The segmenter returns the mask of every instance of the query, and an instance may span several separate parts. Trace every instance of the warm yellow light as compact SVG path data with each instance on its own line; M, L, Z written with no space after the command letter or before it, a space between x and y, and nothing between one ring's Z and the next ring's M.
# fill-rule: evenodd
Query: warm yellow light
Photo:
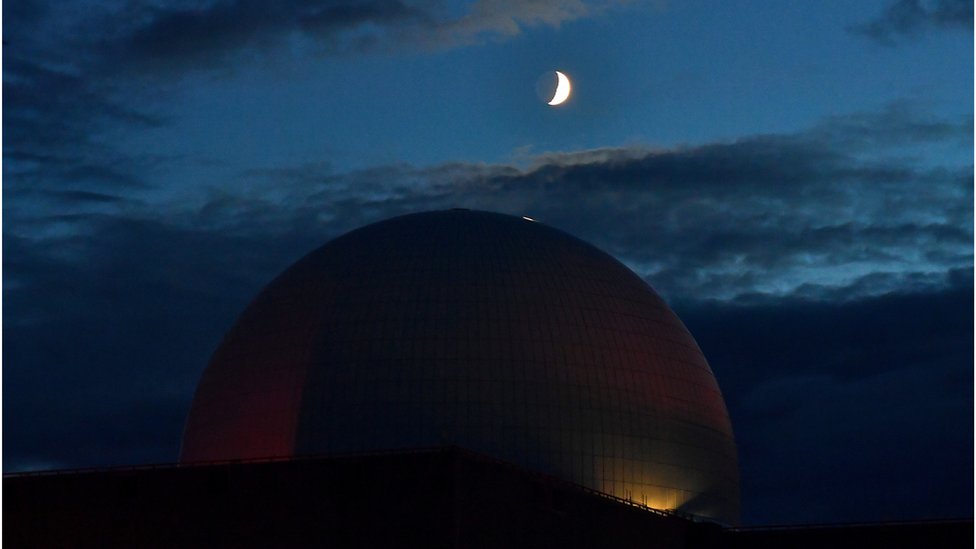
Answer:
M549 105L554 106L561 104L567 100L571 91L571 85L570 81L566 75L559 71L555 71L558 79L557 86L553 97L548 103Z
M651 509L666 511L672 511L679 508L686 503L688 496L675 489L654 485L635 483L615 483L605 480L603 492L614 496Z

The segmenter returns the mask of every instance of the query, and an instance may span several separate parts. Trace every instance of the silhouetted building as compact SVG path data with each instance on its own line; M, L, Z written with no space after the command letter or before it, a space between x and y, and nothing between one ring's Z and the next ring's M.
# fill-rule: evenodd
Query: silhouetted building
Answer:
M525 549L660 548L796 548L879 547L890 548L972 547L972 521L734 529L650 509L526 469L453 447L373 455L123 468L95 471L31 473L4 476L3 540L6 547L201 547L472 548Z
M402 216L352 231L309 254L269 284L240 317L213 356L196 392L183 440L181 461L328 454L456 445L657 509L674 509L731 524L739 520L738 472L732 430L720 389L697 344L676 315L644 281L609 255L563 232L526 219L485 212L452 210Z

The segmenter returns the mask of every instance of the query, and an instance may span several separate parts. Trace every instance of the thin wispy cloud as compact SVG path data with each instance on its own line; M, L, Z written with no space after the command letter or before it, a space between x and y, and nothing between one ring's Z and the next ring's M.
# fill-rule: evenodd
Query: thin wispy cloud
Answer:
M853 32L866 36L884 45L894 45L900 40L917 38L927 33L942 31L973 31L974 7L970 0L892 0L886 9L874 20L849 28Z
M229 230L253 231L257 219L278 227L293 227L287 219L321 220L336 232L390 216L427 209L469 207L529 215L603 245L669 296L726 299L755 295L828 294L850 286L878 294L896 290L899 284L942 283L945 272L971 265L972 181L970 165L934 166L883 153L891 147L943 144L961 149L969 139L969 122L934 119L910 110L895 108L876 113L834 117L797 134L755 136L734 141L662 150L630 148L541 155L529 166L454 163L431 167L395 165L348 173L333 173L316 166L249 172L255 183L250 194L221 195L206 205L207 220ZM875 277L876 285L863 284L865 277Z

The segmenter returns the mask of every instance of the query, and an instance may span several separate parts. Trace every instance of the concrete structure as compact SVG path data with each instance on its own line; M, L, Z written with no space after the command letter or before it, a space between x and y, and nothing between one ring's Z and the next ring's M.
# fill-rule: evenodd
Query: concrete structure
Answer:
M673 547L699 546L689 542L720 533L720 528L638 508L555 479L454 448L384 454L307 459L149 467L82 472L7 476L4 480L4 544L13 547L393 547L453 548L628 547L640 546Z
M460 447L652 508L671 509L728 524L737 523L739 511L738 474L732 430L719 387L697 344L677 317L645 282L609 255L561 231L526 219L482 212L451 210L398 217L353 231L312 252L271 282L245 311L215 353L195 396L183 439L182 462L364 452L450 445Z
M551 477L452 447L395 453L266 461L150 466L87 471L61 471L4 475L3 543L10 547L228 547L441 548L556 549L626 548L723 549L882 547L886 549L972 547L973 520L904 523L729 529L670 513L657 512Z

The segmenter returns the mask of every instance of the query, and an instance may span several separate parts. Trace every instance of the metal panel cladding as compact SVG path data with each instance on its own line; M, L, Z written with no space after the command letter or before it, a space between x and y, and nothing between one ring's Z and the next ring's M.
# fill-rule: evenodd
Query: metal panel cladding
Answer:
M737 457L730 422L717 381L694 339L674 313L646 283L611 256L559 230L526 219L485 212L451 210L408 215L373 224L341 236L304 257L269 284L247 308L216 351L198 387L185 429L181 461L193 461L342 453L457 445L655 508L675 509L734 525L739 517Z

